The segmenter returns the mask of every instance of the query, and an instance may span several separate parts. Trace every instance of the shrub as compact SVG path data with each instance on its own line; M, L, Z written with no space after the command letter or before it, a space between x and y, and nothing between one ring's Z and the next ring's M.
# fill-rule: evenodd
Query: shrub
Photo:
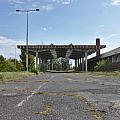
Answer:
M94 68L95 71L102 71L107 67L112 64L110 63L112 62L110 62L106 60L102 60L98 62L97 62L95 67Z
M29 71L36 74L38 74L38 69L34 68L33 68Z
M0 74L0 82L4 82L4 75L2 74Z

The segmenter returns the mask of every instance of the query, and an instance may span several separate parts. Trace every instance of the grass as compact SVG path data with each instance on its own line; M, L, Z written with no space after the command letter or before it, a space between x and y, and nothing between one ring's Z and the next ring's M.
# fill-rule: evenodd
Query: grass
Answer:
M33 73L21 72L0 72L0 83L11 82L27 82L25 81L21 80L23 81L17 80L15 79L18 78L24 78L25 77L35 75Z
M36 92L32 91L32 93L40 95L47 95L51 94L47 91L36 91L38 92L34 91Z
M45 106L43 111L39 112L35 112L35 114L46 116L51 114L52 112L53 114L54 109L53 111L53 106L49 104Z
M92 115L97 119L95 120L103 120L103 116L102 118L101 115L97 110L96 112L95 108L92 108L89 110Z
M120 71L114 71L112 72L93 72L89 73L89 75L93 75L102 76L109 76L120 77Z
M67 90L74 91L79 90L79 88L75 86L71 86L64 89Z

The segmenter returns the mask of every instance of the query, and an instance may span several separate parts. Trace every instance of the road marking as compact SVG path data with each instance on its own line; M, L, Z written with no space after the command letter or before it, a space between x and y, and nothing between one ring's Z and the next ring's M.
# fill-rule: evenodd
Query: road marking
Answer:
M27 97L27 98L23 100L18 104L17 105L16 107L21 107L25 101L26 103L32 96L33 98L33 95L39 91L45 84L46 84L48 83L43 83L43 84L39 86L37 90L35 90L35 92L28 96Z
M73 79L69 78L67 79L70 81Z
M22 106L25 101L26 100L22 100L17 106L18 107Z

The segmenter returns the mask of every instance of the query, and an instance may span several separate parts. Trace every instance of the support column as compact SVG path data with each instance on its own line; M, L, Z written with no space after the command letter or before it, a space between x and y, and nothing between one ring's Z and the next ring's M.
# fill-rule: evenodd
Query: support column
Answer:
M40 55L39 57L39 66L40 70L41 68L42 61Z
M66 53L66 58L68 59L70 56L72 52L71 48L70 50L69 48Z
M52 59L50 59L50 70L52 70Z
M52 61L52 72L54 70L53 65L53 58Z
M38 69L38 51L36 51L36 69Z
M82 67L81 58L80 59L80 71L82 71Z
M82 57L82 71L84 71L84 57Z
M87 72L88 71L87 62L87 52L85 52L85 71Z
M75 59L75 71L77 68L77 59Z
M78 61L78 69L80 69L79 57L77 63Z
M54 58L55 60L57 58L57 54L55 49L54 49L50 50L50 51Z

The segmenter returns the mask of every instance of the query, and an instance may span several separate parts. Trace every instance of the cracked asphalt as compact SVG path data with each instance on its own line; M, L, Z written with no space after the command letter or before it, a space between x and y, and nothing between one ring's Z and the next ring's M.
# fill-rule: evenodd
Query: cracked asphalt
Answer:
M120 78L116 77L105 76L92 74L93 73L47 73L43 74L40 74L36 76L27 77L23 79L17 79L16 82L11 82L0 84L0 120L120 120Z

